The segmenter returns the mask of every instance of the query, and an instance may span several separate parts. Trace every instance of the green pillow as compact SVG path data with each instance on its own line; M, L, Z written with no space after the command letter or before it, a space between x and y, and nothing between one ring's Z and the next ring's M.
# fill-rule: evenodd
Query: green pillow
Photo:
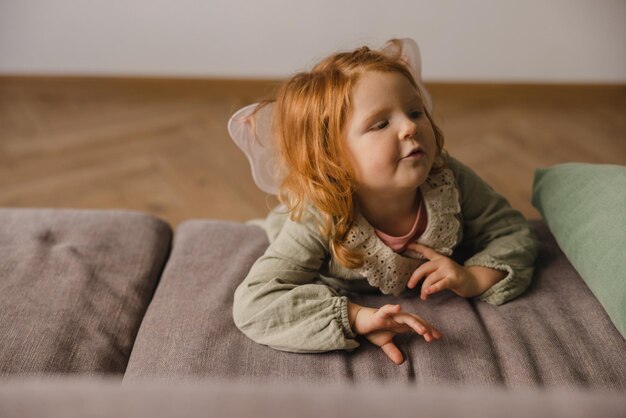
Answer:
M626 166L603 164L575 163L565 163L535 171L532 198L533 206L540 211L561 249L602 305L615 325L626 339Z

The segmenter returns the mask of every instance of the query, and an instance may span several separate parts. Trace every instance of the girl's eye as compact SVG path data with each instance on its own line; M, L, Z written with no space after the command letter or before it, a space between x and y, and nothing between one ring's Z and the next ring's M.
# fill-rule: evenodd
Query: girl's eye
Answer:
M373 126L372 126L371 130L378 130L382 129L387 126L388 121L383 121L379 123Z
M383 129L388 125L388 121L385 120L378 123L373 126L369 129L374 131ZM423 114L423 112L417 110L410 113L410 117L416 119L420 118Z

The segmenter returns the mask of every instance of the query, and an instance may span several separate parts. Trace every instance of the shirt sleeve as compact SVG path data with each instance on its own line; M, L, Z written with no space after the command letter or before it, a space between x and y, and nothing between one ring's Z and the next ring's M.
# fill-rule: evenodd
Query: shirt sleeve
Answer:
M475 266L490 267L508 274L477 298L493 305L500 305L522 294L531 283L538 249L537 240L527 221L521 213L511 207L506 199L498 193L472 170L451 156L448 163L455 175L460 191L463 222L463 240L462 245L472 256L463 262L466 267Z
M318 229L315 212L311 208L304 213L300 222L295 222L287 218L283 227L262 256L254 263L245 279L237 288L234 295L233 316L236 326L253 341L279 350L304 353L312 353L343 349L350 350L357 348L359 344L348 320L348 300L326 285L314 283L328 254L328 245Z

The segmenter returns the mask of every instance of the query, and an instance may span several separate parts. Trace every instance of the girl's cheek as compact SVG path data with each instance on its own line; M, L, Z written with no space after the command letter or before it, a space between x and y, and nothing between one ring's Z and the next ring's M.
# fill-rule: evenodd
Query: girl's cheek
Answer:
M385 152L381 150L369 156L368 161L368 170L373 171L384 171L389 168L389 163L390 159L389 158L388 153L383 153Z

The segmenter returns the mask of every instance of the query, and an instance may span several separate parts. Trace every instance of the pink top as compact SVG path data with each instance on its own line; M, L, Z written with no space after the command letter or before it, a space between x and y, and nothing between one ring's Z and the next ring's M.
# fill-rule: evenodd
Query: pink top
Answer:
M400 237L387 234L379 230L375 229L374 230L377 236L388 246L394 251L398 253L402 252L407 248L405 248L408 243L413 241L424 232L427 221L427 214L424 206L424 202L420 194L420 203L418 207L417 215L413 226L409 232L405 235Z

